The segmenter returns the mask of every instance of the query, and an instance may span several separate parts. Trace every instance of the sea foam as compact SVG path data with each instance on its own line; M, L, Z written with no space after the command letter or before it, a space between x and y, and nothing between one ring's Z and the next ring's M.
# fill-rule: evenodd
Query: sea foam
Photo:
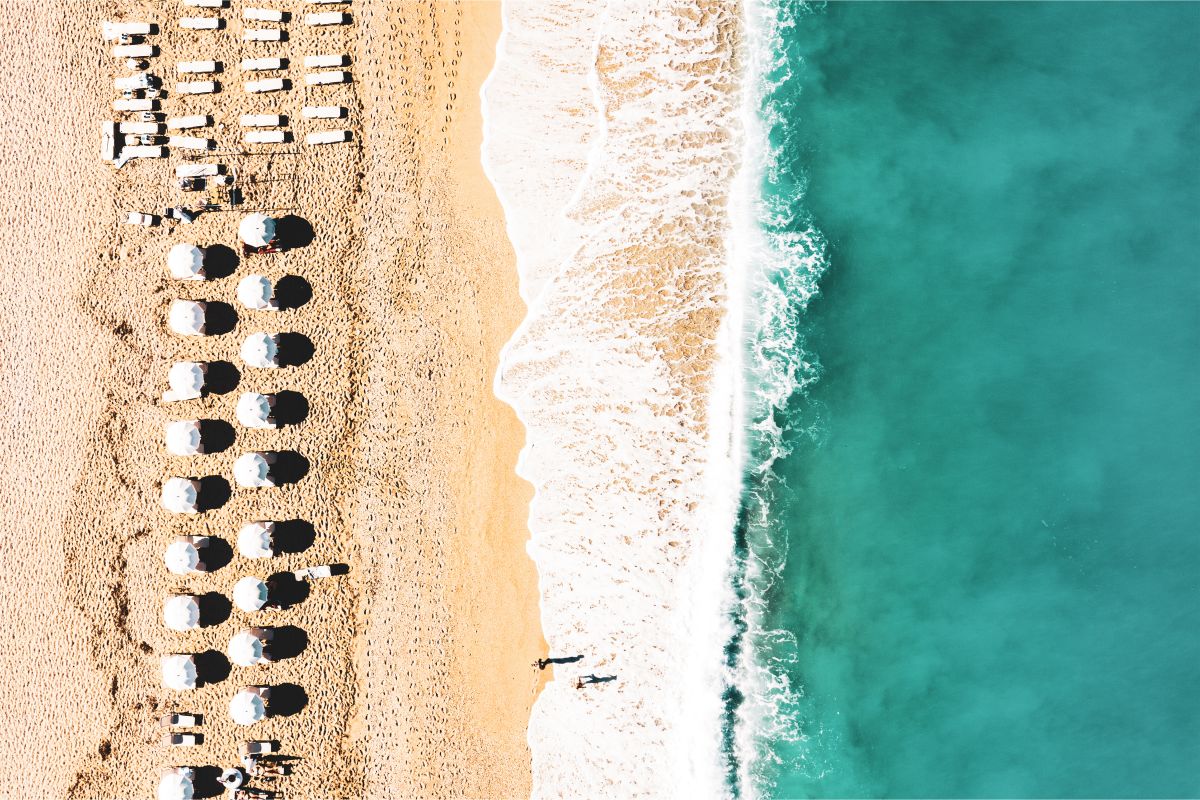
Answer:
M723 648L729 637L729 571L740 481L740 319L729 274L729 194L739 161L739 129L735 51L741 21L737 5L626 1L592 4L572 2L506 3L496 65L483 90L485 167L504 208L529 314L503 352L494 390L515 409L528 433L517 471L534 485L528 550L539 571L543 631L554 656L584 655L579 663L560 667L535 704L529 728L535 797L721 796L725 790L722 726ZM575 689L576 675L616 675L613 682Z

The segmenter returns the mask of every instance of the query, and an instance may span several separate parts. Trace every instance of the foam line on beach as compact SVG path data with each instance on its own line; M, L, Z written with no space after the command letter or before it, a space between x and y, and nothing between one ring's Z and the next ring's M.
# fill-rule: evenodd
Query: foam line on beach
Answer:
M534 485L528 550L539 571L543 629L553 655L584 655L581 672L618 675L612 683L577 691L572 668L561 667L534 707L529 730L536 796L711 796L723 793L721 738L722 647L728 639L728 573L741 470L737 435L740 320L729 314L728 193L739 161L733 53L740 20L732 3L697 9L692 3L580 5L564 3L506 4L496 66L483 90L485 167L504 208L529 314L503 351L495 393L514 407L528 433L517 471Z

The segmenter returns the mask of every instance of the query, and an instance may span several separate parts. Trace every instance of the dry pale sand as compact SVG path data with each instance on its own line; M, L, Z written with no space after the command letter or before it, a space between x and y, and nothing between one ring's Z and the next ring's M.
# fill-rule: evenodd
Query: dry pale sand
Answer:
M524 312L499 207L479 165L479 87L493 60L500 13L496 4L354 1L352 27L313 31L294 17L281 44L242 44L241 0L222 12L229 26L221 32L181 32L175 20L192 12L176 1L21 0L0 6L0 108L5 132L0 334L0 560L9 579L0 583L0 793L7 797L131 798L152 796L160 769L172 765L232 767L240 741L276 738L297 761L294 775L257 783L291 797L526 797L531 783L525 729L539 680L529 663L545 651L539 630L535 573L524 552L529 488L512 473L523 433L514 416L490 391L497 355ZM163 28L152 69L173 87L175 61L208 58L225 62L220 94L167 99L166 113L213 113L221 161L238 169L248 208L300 216L316 233L311 244L285 253L244 257L233 275L203 284L169 281L164 254L177 241L234 246L240 213L208 212L192 225L147 230L119 223L125 210L160 210L185 199L170 175L180 157L113 168L97 159L100 122L110 118L118 65L99 38L102 19L150 20ZM162 626L161 602L170 590L228 594L238 577L343 562L350 573L315 583L307 600L289 609L248 616L237 610L212 627L179 635ZM158 485L167 475L227 477L238 453L259 449L296 449L310 461L310 472L294 486L268 490L235 489L225 506L195 518L169 516L159 505ZM175 534L207 534L231 541L243 521L305 519L316 531L310 546L265 563L240 558L205 576L181 578L165 571L161 553ZM185 694L161 688L158 661L162 653L218 651L246 624L296 626L309 642L299 656L261 668L233 667L227 677ZM163 450L162 425L172 419L209 418L231 421L238 391L302 392L311 409L304 423L278 431L244 430L225 452L179 459ZM348 106L354 142L322 149L290 144L243 149L237 116L250 111L288 113L298 138L313 127L298 115L305 102ZM182 359L233 361L243 371L234 392L170 405L160 401L169 364ZM300 276L312 286L311 301L278 315L241 309L233 297L237 280L249 273ZM236 355L242 338L254 331L291 331L310 338L315 355L302 366L278 371L245 369ZM175 337L163 324L174 297L225 301L240 309L233 332L202 339ZM233 725L225 708L238 686L291 685L303 708L247 729ZM241 92L240 59L273 54L291 58L292 91L254 98ZM352 85L305 88L301 56L319 52L350 53ZM156 719L169 710L202 713L205 744L187 749L162 746ZM299 1L261 0L257 5L304 13Z

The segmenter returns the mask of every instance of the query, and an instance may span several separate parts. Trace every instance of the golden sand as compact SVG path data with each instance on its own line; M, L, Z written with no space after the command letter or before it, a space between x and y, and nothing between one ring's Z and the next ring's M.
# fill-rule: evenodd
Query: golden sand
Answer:
M0 86L6 144L0 328L0 557L9 579L0 583L0 707L0 785L10 797L149 798L167 765L234 767L244 739L277 739L296 765L294 775L256 782L292 797L527 797L530 784L525 728L539 678L529 663L544 652L538 624L536 576L523 550L529 488L512 474L522 435L515 417L490 391L497 355L523 314L500 209L479 165L479 87L491 65L500 21L496 4L355 1L352 26L315 31L301 24L304 3L252 3L293 11L286 43L242 44L241 0L222 12L229 26L218 32L180 31L178 16L213 14L170 2L23 2L0 7L5 75ZM220 94L167 99L166 114L213 113L221 163L236 167L246 192L244 211L205 213L192 225L147 229L121 224L125 211L154 211L190 199L172 186L177 158L131 163L118 172L97 159L100 122L114 118L112 78L125 72L99 37L102 19L153 20L163 29L151 68L172 89L176 60L213 59L225 63ZM310 597L292 609L231 616L199 631L173 633L161 624L162 599L172 590L229 595L238 577L344 562L350 573L314 582ZM236 247L237 224L246 209L303 217L316 233L311 244L285 253L244 257L233 275L203 284L170 281L164 255L177 242ZM197 518L169 515L159 505L158 484L167 476L231 475L232 461L244 451L301 451L311 469L296 485L266 490L235 489L228 503ZM178 533L233 538L244 521L306 519L316 531L311 547L264 562L239 557L215 572L188 578L167 573L161 553ZM161 687L158 659L167 652L224 651L231 635L248 625L297 626L308 638L301 655L262 668L233 667L225 679L182 694ZM277 431L242 429L225 452L181 458L166 454L161 427L173 419L212 418L232 422L239 391L300 391L311 407L304 423ZM287 113L297 138L319 127L299 117L305 103L347 105L354 142L326 147L241 144L240 113ZM242 379L234 392L169 405L160 400L173 361L220 359L238 364ZM309 303L277 314L245 310L235 300L236 281L249 273L302 276L313 289ZM164 328L166 308L175 297L225 301L239 310L234 331L204 339L177 337ZM256 331L300 332L315 346L311 361L287 370L247 369L236 355L241 340ZM244 684L293 685L306 700L300 712L241 728L226 713L230 697ZM246 96L238 64L243 57L288 56L293 90L273 96ZM350 54L352 85L304 87L302 56L320 52ZM204 714L204 744L190 748L165 747L157 718L171 710Z

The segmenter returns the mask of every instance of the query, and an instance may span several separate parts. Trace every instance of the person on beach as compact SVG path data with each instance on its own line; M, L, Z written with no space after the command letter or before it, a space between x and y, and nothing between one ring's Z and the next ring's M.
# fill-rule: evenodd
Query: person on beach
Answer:
M537 660L533 663L540 671L545 669L549 664L565 664L578 662L583 659L583 654L570 657L549 657Z
M263 761L253 755L242 755L242 762L245 770L248 775L253 777L272 776L282 776L287 774L285 765L279 763Z
M581 690L584 686L612 681L616 679L617 675L603 676L597 676L593 674L578 677L575 688Z

